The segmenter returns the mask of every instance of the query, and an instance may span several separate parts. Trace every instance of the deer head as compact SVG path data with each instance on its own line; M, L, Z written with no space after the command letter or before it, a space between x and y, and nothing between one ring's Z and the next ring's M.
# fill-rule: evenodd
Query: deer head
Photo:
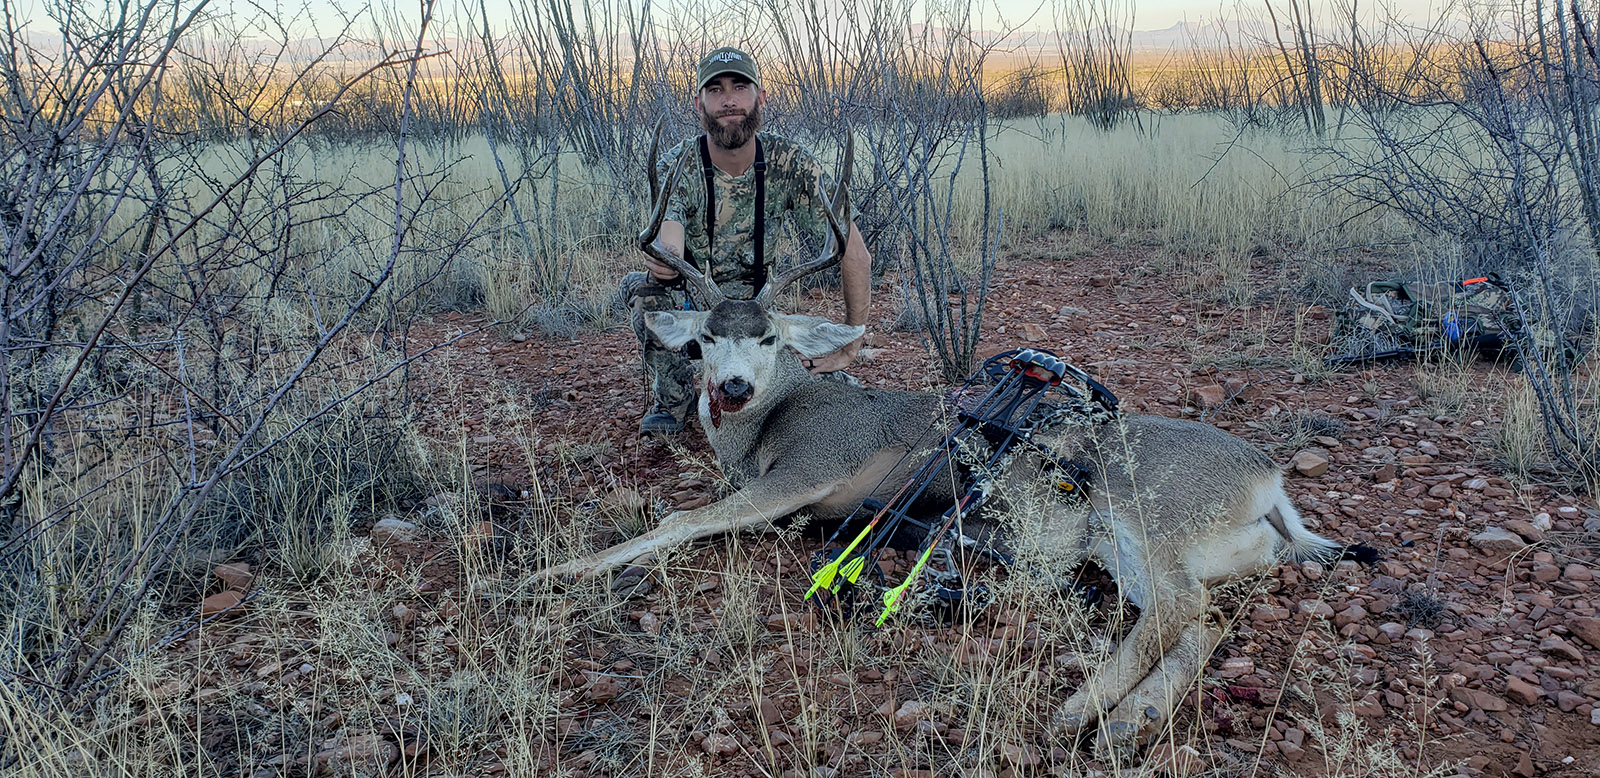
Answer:
M795 353L810 359L831 353L861 337L865 327L840 325L817 317L774 312L773 303L781 292L800 278L837 264L842 258L847 239L839 213L846 213L847 189L854 148L847 130L843 167L832 198L820 191L829 228L826 244L817 257L777 274L750 300L727 299L710 276L665 248L657 239L667 206L667 198L688 155L680 155L671 168L664 187L657 182L656 165L661 131L658 124L649 155L649 176L654 203L651 222L638 238L642 251L674 269L684 278L691 296L704 310L647 313L644 322L668 348L677 348L697 340L703 357L702 415L719 429L724 415L769 406L797 382L810 379Z

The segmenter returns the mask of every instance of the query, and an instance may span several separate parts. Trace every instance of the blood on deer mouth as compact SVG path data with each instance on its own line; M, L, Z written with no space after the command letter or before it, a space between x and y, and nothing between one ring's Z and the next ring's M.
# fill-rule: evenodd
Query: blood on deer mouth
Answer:
M753 389L745 393L742 397L735 399L729 398L718 383L708 382L706 388L709 400L711 421L714 427L720 428L721 415L725 412L736 412L748 404L754 393Z

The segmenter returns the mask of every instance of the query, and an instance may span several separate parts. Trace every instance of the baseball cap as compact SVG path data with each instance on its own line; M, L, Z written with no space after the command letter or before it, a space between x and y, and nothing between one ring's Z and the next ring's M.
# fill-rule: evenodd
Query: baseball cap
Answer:
M746 52L734 47L719 47L706 54L701 60L698 66L696 91L703 89L705 85L718 76L729 73L739 74L748 79L759 88L762 86L757 65L753 57Z

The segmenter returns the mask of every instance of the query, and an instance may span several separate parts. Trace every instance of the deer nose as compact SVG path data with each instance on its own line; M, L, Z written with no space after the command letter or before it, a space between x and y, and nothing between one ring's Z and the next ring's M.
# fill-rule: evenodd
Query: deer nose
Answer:
M745 379L736 377L723 382L721 386L722 392L727 399L735 401L747 399L753 389Z

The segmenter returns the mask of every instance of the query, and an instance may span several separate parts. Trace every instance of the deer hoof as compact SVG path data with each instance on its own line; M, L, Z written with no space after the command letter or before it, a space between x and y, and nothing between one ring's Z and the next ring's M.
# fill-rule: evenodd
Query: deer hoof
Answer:
M1094 750L1097 759L1112 764L1128 765L1137 757L1140 743L1140 727L1135 723L1123 721L1111 721L1104 724L1097 735Z
M631 566L618 575L612 582L610 588L613 594L626 599L630 599L647 595L654 589L648 570L637 566Z
M1063 705L1054 718L1053 725L1056 730L1068 736L1075 736L1084 730L1093 720L1085 713L1070 709L1071 701L1067 703Z

